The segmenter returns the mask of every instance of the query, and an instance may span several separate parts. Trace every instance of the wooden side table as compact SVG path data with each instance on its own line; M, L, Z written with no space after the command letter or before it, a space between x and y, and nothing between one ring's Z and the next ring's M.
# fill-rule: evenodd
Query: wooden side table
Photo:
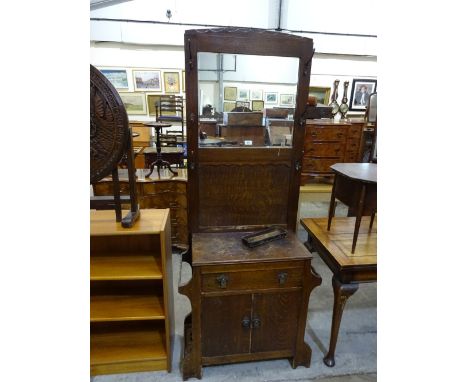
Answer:
M347 217L335 218L333 226L328 231L326 218L309 218L301 219L301 224L308 233L308 241L304 244L311 252L315 250L333 273L332 283L334 292L334 301L329 350L323 360L326 365L332 368L335 364L334 356L342 315L347 299L357 291L360 283L377 282L377 228L368 231L367 227L360 228L361 237L354 254L351 250L351 240L354 235L354 219ZM371 220L368 216L363 220Z
M371 216L369 231L371 231L377 208L377 165L372 163L339 163L329 166L335 174L334 184L333 185L329 210L327 230L330 230L331 225L335 210L335 199L338 199L350 208L350 212L348 216L356 215L355 225L351 253L354 253L361 222L362 216Z

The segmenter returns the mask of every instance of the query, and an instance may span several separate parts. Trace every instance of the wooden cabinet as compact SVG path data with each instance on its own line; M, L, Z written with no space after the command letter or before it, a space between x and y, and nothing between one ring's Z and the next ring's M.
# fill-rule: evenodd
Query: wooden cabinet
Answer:
M161 170L161 178L138 179L136 185L138 197L138 202L141 209L158 208L162 209L166 208L170 209L171 240L173 245L188 245L187 212L187 181L185 169L177 169L179 176L175 177L170 175L167 170ZM100 196L113 195L113 186L111 178L104 178L103 180L93 185L93 191L95 196ZM121 194L129 194L129 182L124 177L125 175L123 171L119 172ZM146 174L149 170L144 170Z
M360 162L361 156L362 136L363 122L349 121L336 121L332 119L320 119L318 120L307 120L304 144L304 152L301 179L301 184L323 177L332 178L334 173L330 170L330 166L337 163Z
M188 145L188 180L190 247L187 258L192 268L192 279L186 284L179 287L179 291L190 298L192 313L184 319L184 359L182 365L183 379L202 376L202 366L264 359L289 358L293 366L310 366L311 350L304 340L305 327L310 293L322 281L311 269L311 256L296 236L297 214L304 132L300 116L304 115L307 98L313 47L312 40L303 37L249 28L221 28L213 30L189 30L185 32L186 81L187 85ZM295 119L288 121L285 130L295 132L291 145L283 147L274 146L266 137L266 130L262 123L262 113L227 113L219 131L226 144L208 146L200 144L198 112L201 71L198 62L205 54L227 52L246 57L250 65L259 66L264 62L259 56L268 56L269 69L279 71L293 56L298 75L296 91ZM242 244L241 236L275 225L288 231L287 237L251 249ZM239 77L251 76L238 65Z
M141 210L141 216L132 228L123 228L115 220L115 212L111 210L101 211L91 211L90 264L90 329L91 341L90 358L91 375L158 370L171 370L171 359L174 328L172 267L169 210Z
M180 288L180 292L188 296L192 304L192 315L185 321L193 324L189 331L192 338L201 336L201 344L192 340L183 365L183 377L201 376L201 366L260 359L289 358L293 367L310 365L311 350L304 340L304 334L310 291L321 282L321 278L311 271L310 255L298 240L293 232L289 232L287 238L253 249L244 247L240 238L246 233L238 232L230 233L195 233L192 237L192 257L193 277L189 283ZM231 254L223 258L220 253Z

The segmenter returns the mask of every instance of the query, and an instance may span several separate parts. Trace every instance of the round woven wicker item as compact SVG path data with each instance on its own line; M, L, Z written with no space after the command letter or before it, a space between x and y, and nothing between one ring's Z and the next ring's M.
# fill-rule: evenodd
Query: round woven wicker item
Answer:
M106 77L97 69L90 64L90 182L95 183L111 173L113 169L117 167L125 152L129 143L129 126L127 114L123 103L118 93Z

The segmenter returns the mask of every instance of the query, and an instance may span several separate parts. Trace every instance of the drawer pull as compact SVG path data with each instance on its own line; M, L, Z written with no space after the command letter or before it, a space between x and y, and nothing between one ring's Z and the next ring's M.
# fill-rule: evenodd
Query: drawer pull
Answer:
M252 328L259 328L261 324L261 322L259 318L254 318L252 321Z
M248 317L244 317L242 320L242 327L246 328L250 328L250 318Z
M278 273L278 281L280 285L284 285L286 281L287 277L287 272L282 272Z
M228 276L221 274L216 279L220 287L221 288L225 289L229 280Z
M341 133L337 133L336 137L337 135L337 138L340 138L344 135Z
M312 137L316 137L317 135L317 133L316 132L312 132L311 135Z

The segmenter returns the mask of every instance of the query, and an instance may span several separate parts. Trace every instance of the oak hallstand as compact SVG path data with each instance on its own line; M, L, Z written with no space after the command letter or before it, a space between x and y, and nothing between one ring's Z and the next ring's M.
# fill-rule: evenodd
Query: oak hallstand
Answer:
M190 250L186 259L192 267L192 278L185 284L179 286L179 291L190 299L192 311L184 320L184 347L182 367L183 379L202 377L202 366L266 359L288 358L293 368L300 366L310 367L311 350L304 338L310 292L322 282L311 266L311 256L296 236L297 215L305 124L305 113L313 52L313 41L307 38L276 32L247 28L220 28L216 29L186 30L185 35L186 86L187 94L188 218ZM217 147L202 145L199 141L199 56L215 53L236 55L265 62L265 56L271 66L278 62L293 63L297 66L297 85L292 146L276 147L233 138L234 145ZM287 237L252 249L243 246L241 236L274 225L288 230Z

